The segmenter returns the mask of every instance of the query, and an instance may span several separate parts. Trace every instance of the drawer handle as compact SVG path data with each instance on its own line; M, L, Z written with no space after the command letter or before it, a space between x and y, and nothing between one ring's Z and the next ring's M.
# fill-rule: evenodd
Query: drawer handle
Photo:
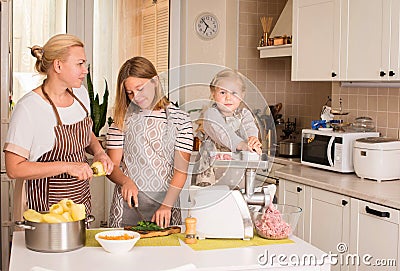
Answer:
M301 192L302 190L302 188L301 187L297 187L297 192Z
M379 75L381 76L379 77L383 77L387 74L383 71L380 71Z
M388 212L384 212L373 209L367 206L365 208L366 213L374 215L379 217L383 217L390 218L390 213Z
M395 75L395 72L393 71L389 71L389 76L391 76L391 77Z
M331 76L334 77L336 77L338 75L334 72L332 72Z
M348 201L344 200L342 200L342 206L346 206L348 203Z

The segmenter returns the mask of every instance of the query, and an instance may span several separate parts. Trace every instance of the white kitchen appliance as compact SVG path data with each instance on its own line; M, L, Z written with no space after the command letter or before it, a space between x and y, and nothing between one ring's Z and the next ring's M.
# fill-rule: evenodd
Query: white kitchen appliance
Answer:
M253 238L253 224L248 206L244 196L240 190L232 190L226 185L215 185L206 187L192 186L189 188L190 200L192 205L189 211L189 215L197 219L196 228L196 237L199 239L213 238L234 239L239 239L248 240ZM269 190L275 191L276 188L274 184L264 187L264 192L267 197L264 204L269 204Z
M353 131L337 132L333 131L304 129L302 131L301 154L301 163L305 165L345 173L349 173L354 172L353 161L353 143L357 138L374 137L380 136L378 132L357 132Z
M353 153L354 170L358 177L380 181L383 180L389 180L400 179L400 168L399 164L400 158L400 141L396 139L379 137L368 137L358 139L354 142Z

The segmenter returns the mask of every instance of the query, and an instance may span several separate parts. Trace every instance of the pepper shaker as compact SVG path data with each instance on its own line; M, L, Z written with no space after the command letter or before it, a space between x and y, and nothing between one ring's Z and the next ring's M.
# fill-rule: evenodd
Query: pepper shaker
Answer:
M185 220L186 231L185 232L185 243L190 244L195 244L196 242L196 237L195 239L196 231L196 222L197 222L196 218L192 217L187 217Z

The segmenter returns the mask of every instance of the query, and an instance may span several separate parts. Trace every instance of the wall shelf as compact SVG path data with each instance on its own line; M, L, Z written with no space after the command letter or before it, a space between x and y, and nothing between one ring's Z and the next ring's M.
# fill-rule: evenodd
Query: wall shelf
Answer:
M260 52L260 58L268 58L277 57L292 56L292 44L287 44L285 45L279 45L271 46L257 47L257 48Z

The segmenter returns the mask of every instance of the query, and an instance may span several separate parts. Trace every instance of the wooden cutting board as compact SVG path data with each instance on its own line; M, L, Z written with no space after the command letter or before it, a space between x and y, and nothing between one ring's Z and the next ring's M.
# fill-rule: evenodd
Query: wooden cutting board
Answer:
M181 232L181 228L178 226L173 226L165 228L161 230L151 230L147 231L141 230L134 230L133 227L134 226L126 226L125 225L124 230L132 230L138 232L140 234L141 238L148 238L153 237L166 236L172 234L179 233Z

